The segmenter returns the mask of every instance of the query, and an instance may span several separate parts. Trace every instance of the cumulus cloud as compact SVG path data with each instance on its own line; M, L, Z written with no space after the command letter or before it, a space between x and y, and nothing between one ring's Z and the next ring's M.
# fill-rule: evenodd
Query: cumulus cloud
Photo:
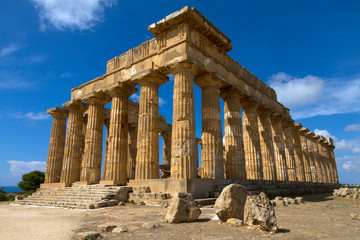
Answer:
M5 47L0 50L0 58L7 56L20 49L20 46L18 44L14 43L11 44Z
M15 118L19 119L23 118L36 121L41 120L46 120L50 118L50 116L44 112L40 112L34 113L35 112L30 112L23 114L22 114L18 112L16 113L11 113L7 114Z
M356 131L360 132L360 124L351 124L353 125L348 125L345 127L345 131Z
M336 137L330 134L327 130L323 130L315 129L314 132L315 134L320 135L321 135L326 138L329 137L335 140L336 139L337 139Z
M360 78L350 79L331 79L325 80L316 76L308 75L302 78L292 76L285 73L278 73L271 76L268 82L270 86L276 90L278 96L278 100L286 106L291 108L291 114L294 119L301 119L321 115L328 115L346 113L360 112Z
M162 98L160 96L158 102L159 100L159 106L163 106L166 102L167 101Z
M50 25L54 27L59 30L72 29L76 29L83 30L90 29L103 20L103 16L105 7L110 7L116 4L116 0L31 0L35 5L36 9L39 11L39 15L41 23L40 28L42 30L46 30Z
M130 99L132 99L134 101L140 101L140 95L138 94L135 94L131 95Z
M356 155L354 156L346 156L340 157L336 159L337 162L342 168L343 169L348 172L354 172L352 171L359 172L360 172L360 155Z
M347 140L343 139L339 139L335 136L331 134L326 130L322 130L316 129L315 128L314 133L321 135L325 137L329 137L333 139L334 141L334 145L335 145L337 150L342 150L349 151L356 154L360 154L360 139L358 138Z
M29 161L31 162L19 161L11 160L6 162L11 165L10 166L9 170L10 172L13 176L19 176L26 173L36 170L43 171L45 171L46 167L46 162L38 161Z

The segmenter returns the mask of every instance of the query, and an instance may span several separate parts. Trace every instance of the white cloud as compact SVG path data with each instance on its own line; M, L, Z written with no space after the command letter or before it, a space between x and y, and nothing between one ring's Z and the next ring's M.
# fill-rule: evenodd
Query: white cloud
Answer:
M138 94L135 94L131 95L130 99L132 99L134 101L140 101L140 95Z
M116 0L32 0L39 11L39 15L41 23L40 28L41 30L45 30L49 25L51 25L60 30L71 29L76 29L83 30L90 29L96 25L97 23L102 21L105 7L110 7L115 4L116 4Z
M348 172L360 172L360 155L357 155L353 156L345 156L337 158L336 160L339 165L341 165L342 168Z
M6 162L11 165L9 169L12 176L19 176L26 173L36 170L43 171L45 171L46 167L46 162L38 161L29 161L31 162L19 161L11 160Z
M162 106L167 102L162 98L160 96L158 102L159 100L159 106Z
M333 139L334 140L334 144L337 150L341 150L350 151L353 153L358 154L360 154L360 139L357 138L348 140L343 139L339 139L335 136L331 134L326 130L322 130L316 129L315 128L314 133L321 135L325 137L329 137Z
M359 131L360 133L360 124L351 124L353 125L348 125L345 127L345 131Z
M29 57L28 57L24 59L25 63L30 64L36 63L44 61L46 57L41 55L34 55Z
M0 50L0 58L7 56L20 49L20 46L18 44L14 43L11 44L5 47Z
M10 79L12 80L6 79L0 79L0 90L20 89L26 89L31 88L35 85L32 83L28 82L24 80L16 79Z
M39 113L30 112L23 114L22 114L18 112L16 113L11 113L7 114L15 118L19 119L23 118L31 120L36 120L34 121L41 120L46 120L50 118L50 116L44 112L37 112Z
M314 132L315 134L320 135L321 135L326 138L329 137L335 140L336 139L337 139L336 137L330 134L327 130L323 130L315 129Z
M316 76L308 75L302 78L294 77L285 73L281 72L271 76L269 79L269 84L277 93L279 101L288 107L305 105L310 103L314 103L321 97L321 93L323 89L324 84L324 80L323 80Z
M278 96L278 100L286 106L291 108L291 114L294 119L301 119L321 115L328 115L346 113L360 112L360 78L350 79L333 79L325 80L315 76L309 75L302 78L294 77L284 73L279 73L269 77L269 85L275 89Z

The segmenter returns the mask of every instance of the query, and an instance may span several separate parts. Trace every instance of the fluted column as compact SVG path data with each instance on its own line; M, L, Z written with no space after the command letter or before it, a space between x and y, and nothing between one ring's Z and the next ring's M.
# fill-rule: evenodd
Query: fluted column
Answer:
M105 179L106 172L107 172L106 168L108 160L108 156L109 142L109 131L110 123L110 119L105 119L104 122L104 124L106 127L105 150L104 158L103 171L102 179Z
M256 109L258 104L256 102L243 99L241 105L243 112L243 134L245 157L245 161L246 173L247 179L257 180L261 180L263 179L261 150L259 133L257 117L257 113Z
M294 123L292 127L293 144L294 148L294 152L296 168L296 173L297 181L301 182L305 182L306 181L305 172L305 160L303 154L302 144L301 142L299 130L302 128L302 125L298 123Z
M66 120L70 112L62 108L56 107L47 110L47 114L49 114L53 117L52 124L48 154L45 177L45 183L53 183L60 182L61 173L63 161L64 153L65 142L66 124Z
M320 136L315 134L312 138L313 148L315 160L315 164L317 177L318 182L323 183L325 178L324 175L324 170L322 164L322 158L319 150L319 146L318 142L320 138Z
M84 154L81 168L80 183L78 184L86 184L97 183L100 181L101 169L102 157L103 135L104 109L104 105L109 102L109 97L104 94L96 93L85 100L89 103L88 116L88 120L86 130L85 141Z
M83 143L84 139L83 132L83 128L84 120L83 113L86 109L88 105L78 101L74 101L72 102L68 102L62 105L69 111L69 116L66 135L63 163L60 182L64 184L64 186L70 186L74 182L80 180L80 170L82 158L83 150Z
M112 97L112 101L110 119L109 132L108 147L107 156L106 167L104 167L105 172L103 181L101 181L101 184L108 185L116 185L125 184L128 179L127 167L128 157L127 155L128 151L128 99L132 94L136 92L136 88L123 84L112 89L108 92Z
M171 131L169 132L165 132L160 135L163 137L163 157L162 164L170 167L171 159Z
M195 78L195 82L202 90L202 131L201 140L202 142L201 159L202 166L201 171L201 178L224 179L224 159L223 154L222 133L219 92L220 82L216 77L211 74L206 74Z
M193 65L186 63L178 63L172 69L172 73L174 76L173 109L173 118L171 152L171 178L193 179L197 177L197 165L198 161L197 150L197 146L195 138L195 110L194 99L193 82L194 70Z
M285 147L283 137L283 132L281 124L282 117L278 115L271 115L271 121L272 133L274 152L276 166L277 180L280 181L288 181L288 175L286 162L286 158Z
M168 79L165 75L158 73L153 73L138 80L138 83L141 87L140 94L138 126L137 147L137 155L136 162L135 179L155 179L159 178L159 115L158 92L158 88L164 83L168 81Z
M274 150L272 142L271 128L270 115L271 111L270 110L263 107L258 107L257 111L258 113L258 121L260 141L261 147L261 151L263 170L263 179L266 180L275 180L277 179L276 174L276 167L274 155Z
M128 154L127 173L128 179L135 179L136 158L137 154L137 137L138 131L137 124L130 124L129 127L128 132L129 130L128 147Z
M291 181L297 181L296 172L295 156L294 151L293 139L292 130L291 126L292 127L294 123L293 121L283 120L282 122L283 136L285 148L286 163L287 167L288 175L288 180Z
M339 184L338 174L337 169L335 157L334 152L335 147L333 143L333 139L329 138L327 138L327 143L328 141L329 146L328 146L329 160L331 164L334 176L334 182L335 184Z
M312 138L315 134L311 132L309 132L306 134L307 140L308 150L309 156L310 166L312 178L312 182L319 182L319 177L317 173L316 162L316 158L314 150L314 144Z
M300 137L302 148L302 150L304 162L305 182L313 182L312 178L311 167L310 153L309 152L308 141L306 135L309 131L309 129L305 128L300 128L299 133L300 133Z
M321 158L321 165L323 177L323 182L325 183L329 183L329 179L331 178L331 172L327 163L327 160L325 154L323 145L325 141L325 138L322 136L318 136L320 137L318 141L318 151Z
M243 139L242 122L241 114L240 97L240 93L238 89L232 88L227 88L221 90L221 96L224 101L224 121L225 149L224 153L225 161L225 171L227 179L237 179L246 180L245 160L244 145Z

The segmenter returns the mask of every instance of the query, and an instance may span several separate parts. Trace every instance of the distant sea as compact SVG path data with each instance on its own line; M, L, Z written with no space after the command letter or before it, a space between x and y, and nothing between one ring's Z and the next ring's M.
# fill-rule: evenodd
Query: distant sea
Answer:
M18 187L16 186L4 186L4 187L3 191L8 192L6 193L11 193L23 191ZM3 187L3 186L0 186L0 188Z

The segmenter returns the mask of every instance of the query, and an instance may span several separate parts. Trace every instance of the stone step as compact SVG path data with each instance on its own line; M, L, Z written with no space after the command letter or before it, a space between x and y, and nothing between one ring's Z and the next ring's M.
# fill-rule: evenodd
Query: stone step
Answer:
M217 198L207 198L203 199L195 199L196 204L199 206L214 205Z

